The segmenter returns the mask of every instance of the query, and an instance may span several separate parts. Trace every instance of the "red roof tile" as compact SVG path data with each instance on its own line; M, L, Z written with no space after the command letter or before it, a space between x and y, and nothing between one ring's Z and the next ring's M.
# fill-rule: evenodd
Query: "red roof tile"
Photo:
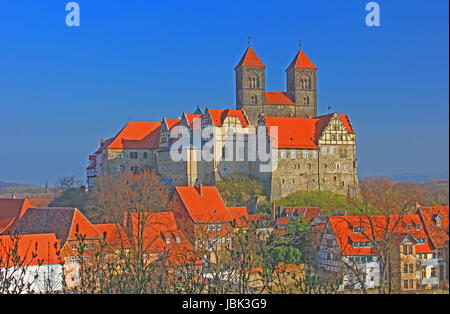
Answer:
M18 199L4 198L0 198L0 234L5 233L11 229L25 213L27 209L33 206L32 201L27 199Z
M295 105L295 104L288 96L286 92L265 92L266 104L270 104L287 105Z
M129 248L131 247L131 243L128 238L122 226L123 225L111 223L113 224L94 224L95 227L103 237L106 236L104 239L109 246L114 249Z
M430 245L429 240L425 232L420 219L419 215L404 215L394 231L392 230L399 219L399 215L391 215L387 224L387 216L371 216L372 221L374 226L372 230L369 220L366 216L329 216L330 224L335 235L340 249L343 255L379 255L375 247L353 247L353 242L370 242L366 235L373 239L372 232L375 236L376 241L382 240L387 230L398 234L403 233L412 235L418 239L426 239L426 243L416 245L416 253L424 253L433 251ZM353 232L352 228L365 227L365 234ZM416 229L415 225L420 225L420 229ZM407 229L407 226L411 226L410 230Z
M235 224L235 227L244 227L249 225L249 216L246 207L228 207L228 211L229 211Z
M235 110L227 109L223 110L215 109L208 109L212 120L215 126L221 127L227 117L237 117L241 123L242 127L247 127L249 124L246 116L242 110Z
M55 264L60 264L62 260L58 253L60 249L55 234L52 233L48 234L35 234L14 236L4 235L0 236L0 267L23 266ZM18 259L13 261L12 253L17 244L17 250L14 256Z
M274 139L274 147L279 148L284 148L317 149L318 147L317 142L322 133L332 118L333 114L311 118L283 117L265 117L266 125L268 127L270 136L274 136L274 134L270 133L270 126L274 126L278 127L278 139ZM349 133L354 133L353 129L352 129L347 117L344 113L338 116L343 122Z
M293 60L286 71L292 67L297 68L316 69L318 69L317 68L306 55L301 48L300 50L294 58Z
M194 221L194 222L199 223L230 222L232 222L232 217L225 205L216 187L214 186L206 186L200 185L198 186L177 186L176 190L180 197L185 207Z
M112 149L147 149L151 146L154 141L155 134L151 134L154 132L160 127L161 123L159 122L129 122L114 138L109 145L106 146L107 148ZM159 133L155 133L158 135L159 137Z
M245 52L243 56L236 67L237 68L241 66L244 67L266 67L256 54L253 49L249 46Z
M419 215L420 215L425 226L426 231L430 238L433 244L437 248L442 248L449 239L448 231L449 219L449 206L435 206L429 207L421 206L418 210ZM441 218L441 224L439 227L436 223L436 218L438 218L438 214Z

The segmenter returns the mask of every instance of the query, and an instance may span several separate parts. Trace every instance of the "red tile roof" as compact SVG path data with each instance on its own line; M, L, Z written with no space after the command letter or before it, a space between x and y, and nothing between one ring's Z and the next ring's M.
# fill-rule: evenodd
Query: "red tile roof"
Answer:
M295 105L295 104L288 96L286 92L265 92L266 104L288 105Z
M62 258L58 255L60 248L57 240L55 234L52 233L48 234L35 234L14 236L4 235L0 236L0 267L23 266L55 264L59 264L62 262ZM15 254L12 253L17 244L17 250Z
M249 216L246 207L228 207L228 211L229 211L235 224L235 227L245 227L249 225Z
M236 67L237 68L241 66L244 67L265 67L265 66L258 56L256 54L253 49L249 46L245 52L243 56Z
M200 118L204 115L202 114L185 114L186 117L188 121L190 127L191 126L192 126L194 122L194 119L199 118Z
M159 136L159 133L151 134L154 132L160 127L161 123L159 122L129 122L113 139L106 147L110 149L147 149L154 144L154 138L156 135Z
M323 131L330 121L333 115L331 114L314 118L281 117L265 117L266 125L271 136L275 135L270 132L270 126L274 126L278 127L278 139L274 139L274 147L281 148L318 149L317 142ZM343 122L346 127L348 132L353 134L354 132L346 115L342 114L338 116Z
M199 185L197 186L177 186L176 190L180 197L184 205L195 223L201 223L228 222L232 222L232 217L230 213L227 209L216 187L214 186L207 186Z
M215 109L208 109L212 120L215 126L221 127L227 117L237 117L241 123L242 127L247 127L249 124L246 116L242 110L235 110L227 109L223 110Z
M418 208L418 212L425 226L426 231L430 238L433 244L437 248L441 248L445 245L445 241L449 240L448 230L449 220L449 206L436 206L428 207L422 206ZM436 225L436 219L440 214L441 220L441 226Z
M11 229L25 213L28 208L33 206L32 200L26 199L18 199L4 198L0 198L0 234L5 233Z
M283 207L282 205L281 210L281 215L284 216L288 213L292 213L294 217L295 216L303 216L307 222L309 222L313 219L320 215L321 208L317 207Z
M123 225L113 223L111 224L94 224L95 227L104 238L105 242L112 248L114 249L131 248L131 243L128 238L122 226Z
M186 238L182 232L178 228L173 212L146 212L144 213L130 213L132 224L132 229L133 239L137 244L141 239L143 240L142 247L144 252L156 254L156 253L168 255L168 263L175 264L195 264L200 261L192 255L193 246ZM170 244L165 240L170 237ZM138 235L142 233L142 238Z
M372 230L369 220L366 216L329 216L330 225L335 235L340 249L343 255L379 255L375 247L353 247L353 242L370 242L366 235L373 239L373 232L376 241L382 240L387 230L399 234L401 233L413 235L416 239L426 239L426 243L416 245L416 253L424 253L433 251L428 238L425 232L421 221L418 215L413 214L411 215L404 215L394 231L392 230L399 219L399 215L391 215L387 224L387 216L371 216L374 226ZM365 234L353 232L352 228L365 227ZM418 231L416 225L421 225ZM407 226L410 226L410 230L407 230Z
M292 67L297 68L313 69L317 69L317 68L306 55L302 49L300 49L300 50L294 58L293 60L286 71Z

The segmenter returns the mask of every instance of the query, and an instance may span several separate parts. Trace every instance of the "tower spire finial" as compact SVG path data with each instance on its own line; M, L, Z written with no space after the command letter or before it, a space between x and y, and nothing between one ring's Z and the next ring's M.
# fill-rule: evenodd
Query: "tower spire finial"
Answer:
M250 47L251 43L251 37L248 37L248 44Z
M300 39L299 44L300 49L302 49L302 41Z

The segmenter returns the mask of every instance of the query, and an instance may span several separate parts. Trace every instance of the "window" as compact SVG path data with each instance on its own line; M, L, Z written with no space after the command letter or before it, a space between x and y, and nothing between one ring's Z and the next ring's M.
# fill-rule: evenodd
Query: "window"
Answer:
M228 167L229 166L225 165L223 167L223 172L228 172Z
M227 237L226 240L226 244L227 246L231 246L232 242L232 238L231 237Z
M312 165L311 164L307 164L307 169L310 170L312 169Z
M76 251L77 249L77 245L78 244L74 243L72 245L72 250Z
M333 129L335 131L339 131L340 130L339 126L334 126Z
M117 158L119 159L123 159L124 155L123 152L121 152L117 154Z
M334 155L335 149L334 147L330 147L329 152L330 155Z
M178 235L176 238L176 242L179 243L181 242L181 239Z
M403 267L403 271L404 273L408 273L408 264L404 264Z
M313 158L317 158L318 157L318 153L317 150L313 150Z
M146 159L148 158L148 153L146 152L143 153L143 158Z
M348 164L344 164L343 168L345 172L346 171L348 170Z
M365 230L365 228L363 227L354 227L352 230L353 233L363 233Z
M327 149L328 148L324 147L322 149L322 155L327 155Z
M436 277L436 269L437 268L433 267L431 269L431 277L434 278Z
M71 256L70 259L70 264L72 265L76 264L76 257L75 256Z
M138 159L138 152L130 152L130 159Z
M280 157L282 158L286 158L286 151L284 150L280 150Z
M408 255L412 254L412 246L410 245L404 245L403 248L403 253L404 255Z
M327 164L323 164L322 167L323 169L327 169Z
M296 157L296 151L295 150L291 150L290 153L290 157L293 159L297 158Z
M307 150L303 150L303 158L308 158L308 151Z
M171 238L170 237L166 237L165 239L166 243L171 243Z
M411 231L412 230L412 226L411 225L407 225L406 228L407 231Z
M409 281L408 280L404 280L404 289L409 289L408 285Z
M409 273L413 273L413 264L409 264Z
M343 136L341 135L339 135L338 138L339 141L342 141L343 140Z
M331 138L332 141L335 141L336 140L336 136L334 135L332 135Z
M420 224L416 224L415 227L416 230L419 231L421 230L421 225Z

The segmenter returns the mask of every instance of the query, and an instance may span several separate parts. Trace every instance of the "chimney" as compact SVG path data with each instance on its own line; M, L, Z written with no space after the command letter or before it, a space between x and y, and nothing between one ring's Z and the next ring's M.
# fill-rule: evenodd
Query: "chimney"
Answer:
M308 119L311 119L313 117L310 115L308 115Z
M102 143L103 145L104 140L102 137L100 140L101 145Z
M203 197L203 185L198 183L195 185L195 187L198 191L201 197L202 195Z
M273 220L275 223L276 219L276 205L274 202L272 205Z

